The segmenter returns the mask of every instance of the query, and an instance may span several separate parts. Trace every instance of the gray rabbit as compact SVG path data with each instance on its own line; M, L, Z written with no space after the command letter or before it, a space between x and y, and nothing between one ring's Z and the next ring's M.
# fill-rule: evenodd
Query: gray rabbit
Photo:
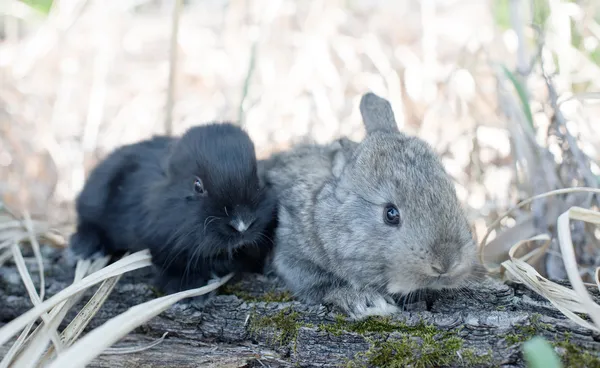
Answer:
M420 138L407 136L399 132L390 103L370 92L361 98L360 109L366 129L366 138L359 144L343 137L328 145L305 145L274 155L263 163L262 179L278 195L279 205L273 265L276 272L299 299L309 303L334 304L356 320L371 315L386 315L399 311L392 297L423 289L461 288L473 272L476 261L476 246L465 215L457 198L453 183L432 148Z

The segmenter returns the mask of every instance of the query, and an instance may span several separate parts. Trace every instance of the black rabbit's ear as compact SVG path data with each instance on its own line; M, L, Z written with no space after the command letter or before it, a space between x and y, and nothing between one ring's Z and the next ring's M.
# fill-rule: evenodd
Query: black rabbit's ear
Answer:
M179 140L172 140L167 146L165 156L161 158L161 165L165 173L169 176L176 176L177 161L181 159L177 157L178 153L176 149Z
M391 105L387 100L378 96L371 92L368 92L362 96L360 103L360 110L367 133L369 134L375 131L399 132Z

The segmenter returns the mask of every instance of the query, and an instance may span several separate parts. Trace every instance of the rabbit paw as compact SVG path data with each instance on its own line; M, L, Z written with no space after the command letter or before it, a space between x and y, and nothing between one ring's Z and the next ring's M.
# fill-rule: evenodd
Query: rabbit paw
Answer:
M370 316L384 316L393 314L399 312L400 308L396 305L391 297L374 291L357 291L341 290L327 298L331 302L337 305L347 312L350 317L355 320L360 320Z
M88 260L93 262L98 259L106 256L104 252L100 251L90 254L83 255L80 253L78 253L70 247L67 247L63 252L63 256L66 263L70 268L74 268L80 260Z
M102 244L106 242L100 230L94 226L86 223L78 225L76 233L72 234L69 240L69 245L65 253L65 258L70 266L74 266L78 260L88 259L92 261L105 255L104 249Z
M194 289L220 281L218 278L212 278L207 280L203 278L194 279L192 280L183 278L179 275L174 275L159 272L155 280L155 286L166 294L171 294L180 292L185 290ZM187 298L179 303L188 304L200 311L215 294L216 296L216 291L214 290L206 294L193 297Z

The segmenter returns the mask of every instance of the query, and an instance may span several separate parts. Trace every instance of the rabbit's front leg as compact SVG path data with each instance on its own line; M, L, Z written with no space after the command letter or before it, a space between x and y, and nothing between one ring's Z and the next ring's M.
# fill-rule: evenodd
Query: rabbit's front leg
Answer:
M373 290L359 290L355 289L349 285L334 287L329 288L326 292L323 299L324 303L330 303L336 305L346 312L353 320L360 320L370 316L384 316L393 314L401 311L395 304L391 297Z
M280 275L288 286L296 296L305 301L311 303L331 304L339 308L353 319L358 320L374 315L383 316L395 313L400 310L391 297L371 289L357 289L345 281L307 260L297 258L293 255L280 252L276 256L274 261Z

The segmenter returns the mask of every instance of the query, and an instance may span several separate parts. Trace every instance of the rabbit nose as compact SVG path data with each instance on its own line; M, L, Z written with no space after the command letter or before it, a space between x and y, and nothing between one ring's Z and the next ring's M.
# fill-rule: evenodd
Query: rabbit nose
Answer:
M447 262L438 262L440 263L435 263L431 265L433 271L437 274L441 276L448 272L449 267L449 263Z
M241 233L245 232L252 224L254 220L246 221L242 220L244 219L235 219L230 222L230 226L237 231Z

